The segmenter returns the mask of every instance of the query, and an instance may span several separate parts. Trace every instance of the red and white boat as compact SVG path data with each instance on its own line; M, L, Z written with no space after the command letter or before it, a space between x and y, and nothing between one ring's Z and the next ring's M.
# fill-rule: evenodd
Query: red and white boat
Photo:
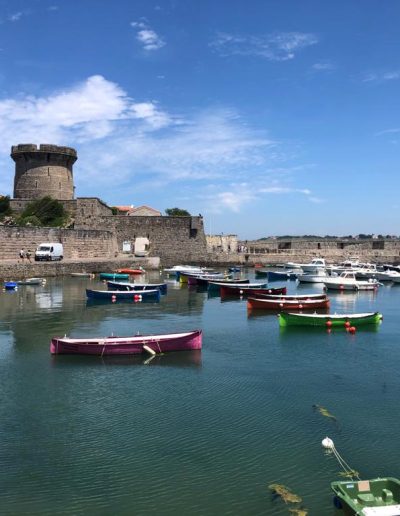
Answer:
M175 351L197 350L202 348L202 330L195 330L193 331L179 333L147 335L139 335L124 337L90 338L84 338L52 337L50 345L50 354L73 354L96 355L123 355L140 354L146 352L153 354Z

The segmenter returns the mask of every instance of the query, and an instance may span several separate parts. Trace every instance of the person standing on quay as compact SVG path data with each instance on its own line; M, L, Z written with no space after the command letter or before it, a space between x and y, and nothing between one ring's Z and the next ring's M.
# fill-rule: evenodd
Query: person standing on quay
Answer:
M24 249L21 249L19 253L19 256L22 262L24 262L25 254L25 253Z
M31 262L31 251L29 250L27 250L26 255L27 260L30 264Z

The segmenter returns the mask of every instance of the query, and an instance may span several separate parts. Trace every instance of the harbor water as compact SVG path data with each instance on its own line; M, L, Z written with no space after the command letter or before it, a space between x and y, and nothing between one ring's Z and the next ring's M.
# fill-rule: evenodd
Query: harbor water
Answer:
M87 302L84 288L105 288L97 279L67 278L49 279L44 286L20 286L17 292L0 292L0 378L2 398L0 406L0 494L2 515L177 515L286 515L291 507L270 492L269 484L284 484L303 499L301 505L312 515L335 515L329 482L340 479L338 463L321 448L321 440L329 435L346 461L365 479L381 476L400 477L400 463L397 443L400 420L400 329L399 325L400 285L382 285L377 292L331 293L331 312L343 313L381 311L385 319L378 327L360 328L352 335L341 329L280 329L276 313L247 313L246 300L210 297L207 291L169 281L167 294L158 302ZM49 345L51 336L93 337L186 331L203 328L203 351L126 357L50 356ZM294 280L271 285L287 285L289 292L321 292L321 285L298 286ZM324 406L337 420L322 416L312 405ZM159 282L160 276L155 272L145 279Z

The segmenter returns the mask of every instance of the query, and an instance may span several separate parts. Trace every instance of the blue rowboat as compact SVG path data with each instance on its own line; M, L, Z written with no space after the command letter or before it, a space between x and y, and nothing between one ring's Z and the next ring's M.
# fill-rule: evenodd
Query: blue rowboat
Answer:
M107 281L108 290L129 291L135 291L135 292L159 289L162 295L167 293L167 283L135 283L123 282Z
M107 273L103 272L99 274L100 278L100 279L107 280L128 280L129 278L129 274L121 273Z
M19 287L18 286L17 282L11 281L9 281L4 283L4 288L7 290L15 290Z
M86 289L86 294L89 299L110 300L110 301L125 300L136 302L146 299L152 300L159 301L161 294L159 289L141 291L139 292L134 291L104 290L100 290Z

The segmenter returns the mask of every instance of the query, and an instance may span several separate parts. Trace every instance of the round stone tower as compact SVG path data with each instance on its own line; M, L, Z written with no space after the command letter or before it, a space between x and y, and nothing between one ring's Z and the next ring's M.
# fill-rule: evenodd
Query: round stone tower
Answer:
M76 150L72 148L46 144L42 144L38 147L34 144L20 144L12 147L11 152L11 157L16 162L14 184L14 199L39 199L45 196L49 196L59 200L69 200L74 199L73 165L77 159L77 155Z

